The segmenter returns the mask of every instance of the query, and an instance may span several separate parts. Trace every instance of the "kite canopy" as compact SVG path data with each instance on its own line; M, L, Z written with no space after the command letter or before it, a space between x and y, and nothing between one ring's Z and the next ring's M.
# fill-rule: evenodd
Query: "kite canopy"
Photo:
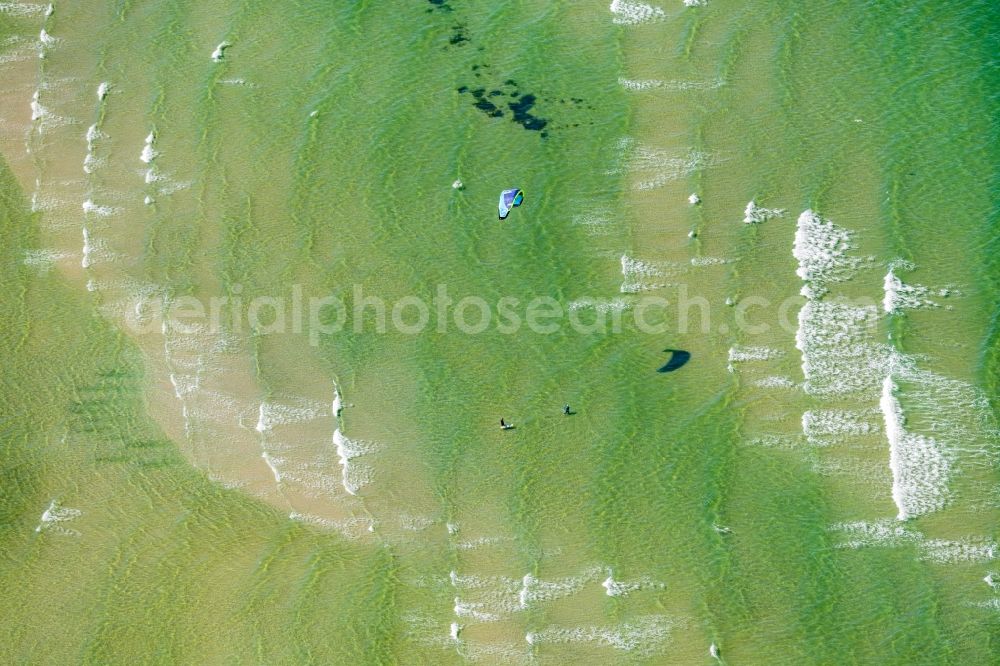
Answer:
M499 207L499 219L502 220L506 218L513 207L519 206L523 200L523 193L519 188L505 189L500 195L498 209Z

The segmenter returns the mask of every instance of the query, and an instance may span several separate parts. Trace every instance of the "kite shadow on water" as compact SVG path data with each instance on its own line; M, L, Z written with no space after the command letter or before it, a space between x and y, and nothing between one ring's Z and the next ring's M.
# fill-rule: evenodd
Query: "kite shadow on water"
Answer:
M667 349L663 351L671 353L671 357L668 362L657 370L657 372L662 373L672 372L681 368L690 360L691 356L690 352L674 349Z

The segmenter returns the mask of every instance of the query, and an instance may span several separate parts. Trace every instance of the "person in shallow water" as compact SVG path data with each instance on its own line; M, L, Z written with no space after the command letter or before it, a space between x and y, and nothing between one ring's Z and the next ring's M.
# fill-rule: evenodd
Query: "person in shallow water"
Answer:
M500 420L500 428L504 430L513 428L512 424L510 424L506 423L504 419L502 417Z
M571 414L571 410L569 404L565 404L563 408L563 414L565 415L569 415Z

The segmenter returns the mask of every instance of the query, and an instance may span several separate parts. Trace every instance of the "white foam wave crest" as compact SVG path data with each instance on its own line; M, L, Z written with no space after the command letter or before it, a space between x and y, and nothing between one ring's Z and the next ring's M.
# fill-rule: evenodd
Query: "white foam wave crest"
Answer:
M105 164L105 160L97 157L91 153L86 153L83 163L83 172L90 175Z
M109 206L96 204L92 199L88 199L82 203L82 208L85 214L94 215L101 217L109 217L119 212L116 208Z
M289 519L323 528L337 531L347 538L356 539L360 538L371 531L372 524L369 519L354 517L342 520L335 520L298 512L290 512Z
M224 52L232 45L227 41L222 41L211 54L211 59L215 62L221 62L224 58Z
M873 342L880 309L875 305L822 300L833 283L849 279L863 262L849 255L851 234L807 210L799 218L793 252L799 263L797 273L804 283L802 293L808 300L800 311L796 345L802 355L803 389L808 394L821 397L848 396L867 401L877 399L889 448L889 466L892 477L891 496L897 508L897 519L903 520L943 508L948 499L948 481L953 467L952 460L959 433L971 433L977 442L990 428L981 415L988 412L974 388L917 368L914 360L886 344ZM809 442L819 445L846 436L867 435L878 431L862 413L859 419L845 411L811 410L803 413L803 430ZM899 398L897 381L905 381L908 405L919 407L919 413L938 415L931 427L934 437L909 431ZM886 295L882 309L890 312L897 306L896 294L900 293L891 267L885 282ZM979 430L966 426L977 421Z
M462 575L453 570L449 574L448 581L454 587L460 589L480 589L498 586L511 592L515 591L519 583L514 579L509 577L497 576L485 577L473 575Z
M460 597L455 597L454 602L453 611L456 617L468 619L480 622L495 622L499 621L503 618L503 614L488 611L489 605L484 602L475 602L463 601Z
M589 310L594 310L601 313L616 312L621 312L631 308L632 304L622 298L608 299L602 299L585 298L572 301L568 304L567 308L572 311Z
M623 0L613 0L610 5L609 9L614 16L613 22L621 25L633 25L665 19L666 15L664 11L658 7L636 2L627 2Z
M40 91L36 90L33 94L30 106L31 108L31 121L37 121L46 119L52 117L51 113L40 103Z
M858 394L874 397L879 389L886 370L891 367L893 352L889 345L873 343L872 334L877 325L878 315L875 305L856 305L849 302L831 302L810 300L799 311L795 346L801 353L801 366L805 381L803 388L807 394L819 396Z
M695 267L701 267L723 265L730 263L732 261L724 258L701 256L703 257L695 257L690 260L691 265Z
M664 589L665 585L648 577L644 577L634 581L619 581L614 579L611 569L607 570L607 577L602 583L607 595L612 597L625 596L634 592L647 589Z
M935 293L930 289L921 285L909 285L903 282L895 273L896 267L891 267L884 278L883 287L884 294L883 303L883 310L890 314L897 314L906 309L916 309L937 308L941 305L929 297L933 295L947 297L954 292L950 289L941 289Z
M88 151L92 151L97 140L102 138L106 138L106 135L101 132L96 124L89 127L85 136L87 143Z
M367 466L356 463L354 459L374 451L375 447L370 444L347 438L339 429L333 431L333 445L337 452L337 458L340 462L341 480L345 490L352 495L357 495L361 488L371 482L372 475L371 471Z
M793 248L793 254L799 264L797 274L804 282L801 292L803 296L812 299L820 298L828 292L830 284L844 281L852 277L862 264L862 260L848 255L851 246L852 234L847 230L837 226L810 210L806 210L799 216Z
M662 90L669 91L712 90L719 88L723 85L723 81L720 79L709 81L682 81L674 80L670 81L654 79L635 79L619 78L617 83L627 90L634 91Z
M747 205L744 212L744 218L743 222L747 224L755 224L763 222L776 217L784 216L785 210L781 209L770 209L759 206L755 200L751 200Z
M107 96L110 90L110 84L107 82L103 82L98 85L97 93L98 101L103 101Z
M881 381L881 377L893 357L890 346L871 342L871 333L877 324L877 312L874 306L858 306L847 303L808 301L799 313L796 346L802 354L802 370L806 381L804 387L807 393L818 396L855 393L872 393Z
M746 445L757 447L779 449L784 449L791 450L799 447L802 441L801 437L786 435L768 434L754 437L745 441Z
M177 399L183 400L186 395L196 392L199 389L201 378L199 374L180 374L170 373L169 378Z
M816 445L823 445L838 441L845 436L856 436L877 433L879 428L867 420L871 415L865 412L831 409L808 410L803 413L802 420L802 430L810 443Z
M890 467L893 477L892 496L898 510L897 519L904 520L942 508L947 500L947 483L950 465L943 453L940 443L932 438L906 432L905 419L899 402L895 395L897 388L891 376L885 376L880 404L885 424L885 429L890 449Z
M273 474L274 478L276 484L280 484L282 479L278 466L283 462L280 458L276 458L265 452L260 453L262 458Z
M611 218L612 214L610 210L602 208L595 208L595 209L574 215L572 218L572 225L584 227L590 233L596 235L602 235L610 233Z
M599 579L602 573L600 568L594 567L577 576L563 578L552 581L541 580L529 573L522 578L521 586L518 592L518 606L522 609L528 608L531 604L549 602L578 593L586 585Z
M404 513L398 516L398 521L401 528L406 531L417 532L425 530L434 525L437 521L433 518L425 516L419 516L407 513Z
M332 440L341 469L341 482L345 491L352 495L356 495L361 488L371 482L373 475L373 470L368 466L356 461L357 458L374 453L378 448L377 444L350 439L343 434L342 400L339 388L334 381L334 396L331 406L337 425L333 434Z
M473 550L488 546L495 546L510 540L506 537L484 536L477 538L456 542L455 547L461 550Z
M270 431L273 427L288 424L300 423L312 420L325 415L325 410L318 404L303 400L289 404L285 403L263 402L258 407L258 419L255 429L262 433Z
M58 524L73 520L81 516L82 512L80 510L61 506L57 499L53 499L45 510L41 516L38 524L35 529L36 533L50 530L59 532L65 534L78 536L79 532L68 529Z
M652 290L666 287L669 283L662 281L662 278L680 275L690 269L686 266L664 262L653 263L632 257L624 253L620 258L623 281L619 291L624 294L637 293L643 291Z
M71 253L59 250L45 249L38 249L36 250L26 250L23 262L24 265L34 268L42 275L47 274L57 260L58 261L74 256Z
M8 2L0 3L0 13L9 16L21 18L42 15L48 16L45 5L18 2L14 3ZM47 7L51 8L51 4Z
M91 266L91 256L94 249L87 227L82 229L83 237L82 255L81 266L85 269Z
M0 64L23 62L33 59L36 53L36 42L17 36L13 36L0 41Z
M155 134L152 130L146 138L144 147L140 155L140 160L143 162L149 164L160 154L154 149Z
M915 529L906 524L889 519L874 521L862 521L838 523L830 527L832 531L840 533L842 539L837 545L842 548L857 549L871 547L895 547L911 545L916 547L919 559L939 564L984 563L995 560L997 552L997 544L990 539L981 537L969 537L962 539L929 539Z
M672 154L659 150L637 147L628 164L630 172L639 174L641 178L634 183L633 188L638 191L647 191L661 187L667 183L690 175L712 165L713 161L708 154L693 150L680 154Z
M762 388L769 388L792 389L800 387L795 381L790 378L782 376L770 376L755 381L753 385Z
M672 629L677 625L676 621L664 615L648 615L618 625L601 627L596 626L573 628L550 628L535 632L529 632L526 636L526 640L529 644L536 645L544 643L580 643L591 642L642 655L649 655L662 650L669 638Z
M785 352L772 348L756 346L758 347L730 347L728 354L728 359L730 363L737 362L767 361L783 357Z
M925 539L921 545L921 559L941 564L964 563L985 563L995 559L998 545L990 539L982 538L970 538L962 540Z

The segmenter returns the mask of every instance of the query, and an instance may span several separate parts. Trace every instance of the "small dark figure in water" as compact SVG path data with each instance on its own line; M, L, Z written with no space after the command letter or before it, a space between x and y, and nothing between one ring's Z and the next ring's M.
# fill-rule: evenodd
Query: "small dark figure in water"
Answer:
M571 410L569 405L567 403L563 408L563 414L565 415L569 415L571 414Z
M510 424L506 423L504 419L502 417L500 420L500 428L504 430L513 428L514 427Z

